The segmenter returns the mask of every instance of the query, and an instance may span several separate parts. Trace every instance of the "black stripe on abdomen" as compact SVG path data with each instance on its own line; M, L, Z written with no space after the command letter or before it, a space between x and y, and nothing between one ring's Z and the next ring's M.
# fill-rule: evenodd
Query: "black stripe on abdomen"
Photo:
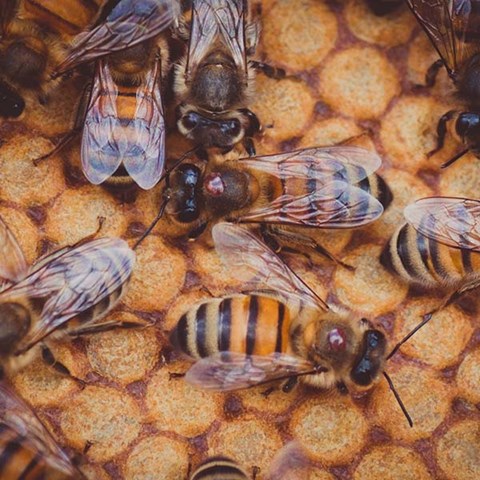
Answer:
M207 327L206 322L207 320L206 315L207 307L207 303L203 303L198 309L196 313L195 325L196 331L196 343L198 354L201 358L207 357L209 355L208 350L206 344L207 337L206 333Z
M219 313L218 336L218 351L230 351L230 342L232 314L231 306L232 300L231 298L224 298L219 305Z
M275 352L282 352L283 336L283 325L285 317L285 305L279 301L278 306L278 313L277 332L275 350Z
M258 302L259 300L257 295L250 296L249 311L247 328L246 349L246 354L250 356L253 352L255 345L256 330L257 326L258 314Z
M12 440L7 443L0 454L0 479L3 471L17 451L21 448L22 437L18 437Z
M232 478L244 479L245 477L240 469L233 464L228 465L224 463L220 464L214 464L210 467L206 468L193 477L192 476L192 480L207 480L211 478L220 478L220 479L225 477Z
M37 453L24 470L18 478L17 480L23 480L27 479L31 472L37 467L39 463L42 459L42 455L38 453ZM42 478L44 474L44 472L43 471L42 474ZM37 478L39 477L34 477Z
M398 233L396 249L402 264L408 275L414 279L417 278L417 272L412 261L411 254L409 250L408 235L408 224L405 224Z
M471 258L471 251L467 249L461 249L462 262L465 273L469 274L473 272L473 268Z

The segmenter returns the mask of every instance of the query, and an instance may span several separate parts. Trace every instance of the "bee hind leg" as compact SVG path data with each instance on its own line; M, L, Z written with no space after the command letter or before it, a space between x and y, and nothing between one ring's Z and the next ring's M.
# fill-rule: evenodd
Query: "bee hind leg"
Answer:
M425 78L425 84L416 84L414 88L426 88L424 87L430 88L434 86L436 81L437 76L439 72L444 65L443 59L438 59L429 67L426 73Z
M108 321L105 322L83 327L80 327L69 332L69 336L75 337L109 331L114 329L121 328L127 329L132 328L141 328L148 327L153 325L153 323L136 322L122 321Z
M274 67L266 63L252 60L251 65L257 70L262 71L267 77L278 80L281 79L285 79L287 75L285 70L281 68Z
M434 149L427 153L427 158L429 158L442 149L444 145L447 131L447 124L454 116L456 112L455 110L450 110L441 117L438 122L437 127L437 144Z
M78 383L82 389L86 387L86 382L83 380L71 374L70 370L63 364L56 359L52 351L46 345L42 345L42 358L44 362L58 373L62 374L62 375L70 378Z

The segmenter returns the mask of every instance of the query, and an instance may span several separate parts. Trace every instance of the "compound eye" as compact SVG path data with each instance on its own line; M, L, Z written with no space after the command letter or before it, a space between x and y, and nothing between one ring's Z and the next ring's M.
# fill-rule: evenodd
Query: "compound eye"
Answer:
M328 344L330 349L334 351L345 351L346 347L346 334L344 330L340 328L334 328L328 333L327 338Z
M236 119L224 122L222 126L222 130L230 136L234 137L238 136L241 130L241 126L240 121Z
M25 107L25 103L23 99L15 92L11 88L4 84L0 84L0 116L9 118L7 117L15 118L22 114Z
M213 172L205 177L205 183L204 181L205 188L208 193L213 196L218 196L223 194L225 190L225 185L220 174L221 173L213 173Z
M193 112L188 112L182 119L182 123L184 127L188 130L192 130L198 125L199 121L199 115Z

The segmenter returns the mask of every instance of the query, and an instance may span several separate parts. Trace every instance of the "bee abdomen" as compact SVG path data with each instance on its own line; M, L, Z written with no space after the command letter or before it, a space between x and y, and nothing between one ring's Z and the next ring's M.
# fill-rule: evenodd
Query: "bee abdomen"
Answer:
M230 459L225 457L213 457L206 461L197 468L190 478L190 480L249 480L249 477L243 469L241 469L237 463Z
M385 181L382 177L376 174L372 174L359 182L358 187L370 194L380 202L384 208L386 210L391 203L393 199L393 195L389 187Z
M181 317L171 336L171 342L178 350L195 359L203 358L222 351L227 351L252 355L266 355L276 352L284 352L287 348L290 319L289 311L282 302L270 297L255 295L239 295L210 300L193 307Z

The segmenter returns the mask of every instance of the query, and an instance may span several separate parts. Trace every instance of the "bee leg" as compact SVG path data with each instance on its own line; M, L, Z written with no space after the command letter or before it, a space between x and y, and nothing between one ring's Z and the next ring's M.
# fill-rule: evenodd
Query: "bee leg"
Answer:
M189 242L190 241L195 241L205 230L208 225L208 222L202 222L199 226L190 231L187 236Z
M249 157L254 157L256 154L256 149L252 138L250 137L244 137L243 144L246 151Z
M444 114L440 119L437 125L437 144L434 149L427 153L427 158L429 158L439 151L443 148L447 131L447 123L452 119L456 112L452 110Z
M261 471L260 467L257 466L253 466L252 469L252 480L256 480L257 478L257 476Z
M169 380L180 378L182 378L186 375L185 373L169 372Z
M123 328L127 329L132 328L139 328L148 327L153 325L153 323L134 322L122 321L109 321L101 323L89 326L80 327L69 332L69 336L76 337L84 335L92 334L109 331L118 328Z
M261 395L265 397L265 398L269 398L267 397L276 390L276 388L272 386L267 389L261 392Z
M292 376L294 377L290 377L287 381L282 387L282 391L285 393L287 393L291 392L293 388L297 385L298 381L298 377L296 376Z
M274 67L266 63L252 60L250 63L257 70L261 71L268 77L274 79L282 79L286 78L286 73L284 69L280 68Z
M443 59L439 59L433 63L428 69L425 76L425 85L421 84L416 84L414 88L425 88L425 87L429 88L433 87L436 81L436 78L439 72L444 65Z
M82 389L86 386L86 382L83 380L71 374L70 370L64 365L56 359L53 353L46 345L42 345L42 358L46 364L52 368L57 372L61 374L70 378L78 383Z

